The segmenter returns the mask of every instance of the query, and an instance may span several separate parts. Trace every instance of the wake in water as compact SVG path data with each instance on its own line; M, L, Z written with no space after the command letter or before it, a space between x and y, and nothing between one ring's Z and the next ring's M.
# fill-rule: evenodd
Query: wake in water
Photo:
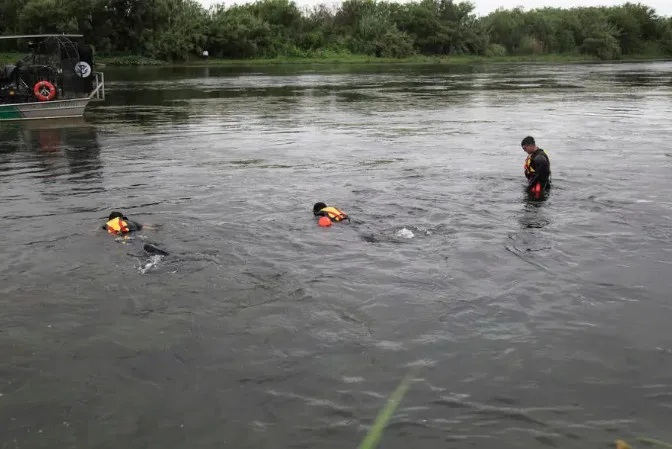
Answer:
M157 268L161 261L165 256L157 254L150 256L148 260L142 265L138 267L138 271L142 274L144 274L153 269Z
M157 267L160 262L164 258L170 254L168 252L151 243L148 243L143 246L145 253L150 255L149 259L145 263L139 267L139 273L144 274L151 270Z
M138 266L138 270L141 274L145 274L151 270L155 270L163 259L169 255L168 252L160 248L156 244L146 243L142 246L143 254L141 255L130 253L128 254L142 260L141 264ZM137 247L135 243L136 241L136 236L123 236L115 238L116 241L125 245L130 244ZM138 236L140 241L146 241L146 237L142 235Z
M435 233L431 229L415 226L404 226L400 228L396 227L374 233L366 233L362 234L362 239L367 242L372 243L386 242L399 243L420 237L430 236Z

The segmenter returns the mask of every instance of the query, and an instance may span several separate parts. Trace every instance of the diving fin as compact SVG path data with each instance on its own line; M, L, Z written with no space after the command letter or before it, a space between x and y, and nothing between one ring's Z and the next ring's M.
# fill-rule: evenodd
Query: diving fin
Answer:
M158 255L167 256L170 254L169 253L163 250L152 244L145 244L143 248L145 252L146 252L153 255Z

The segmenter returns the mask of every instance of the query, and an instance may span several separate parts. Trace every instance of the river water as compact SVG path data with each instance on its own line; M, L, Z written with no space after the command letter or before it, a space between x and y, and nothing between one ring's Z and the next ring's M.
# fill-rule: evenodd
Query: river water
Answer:
M551 66L305 66L106 70L107 101L90 105L84 120L0 124L0 208L4 232L0 244L0 448L356 448L390 393L410 371L414 380L383 435L381 448L453 448L607 447L615 440L645 436L672 441L672 348L670 291L672 286L672 148L672 63ZM545 202L530 202L523 193L521 138L532 134L551 157L554 188ZM99 228L114 209L156 227L127 242L116 241ZM312 215L312 205L319 200L346 210L353 221L320 229ZM141 247L149 241L171 253L165 258L147 257Z

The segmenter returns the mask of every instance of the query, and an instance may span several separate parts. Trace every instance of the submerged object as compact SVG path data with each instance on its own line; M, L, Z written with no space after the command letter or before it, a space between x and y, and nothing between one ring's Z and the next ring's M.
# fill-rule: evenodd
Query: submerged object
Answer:
M169 254L168 252L159 248L155 245L151 244L145 244L143 247L144 251L150 254L155 255L168 256Z
M538 182L532 189L532 191L533 195L537 198L539 198L541 194L541 186Z

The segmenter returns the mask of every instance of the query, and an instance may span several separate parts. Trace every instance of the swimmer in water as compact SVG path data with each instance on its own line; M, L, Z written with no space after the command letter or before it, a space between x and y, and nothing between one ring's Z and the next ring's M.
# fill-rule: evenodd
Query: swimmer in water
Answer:
M121 213L122 212L114 211L110 213L107 223L102 228L108 231L108 233L116 235L122 235L150 228L136 222L130 220Z
M328 207L325 203L319 202L314 204L313 208L313 212L314 216L319 217L325 217L329 218L333 222L338 222L346 220L350 223L350 218L346 213L341 210L331 206Z
M129 234L146 229L153 229L152 227L130 220L119 211L114 211L109 214L108 221L101 227L104 229L110 234L120 236L127 240ZM143 246L144 251L150 254L153 254L166 256L170 254L153 244L149 243Z

